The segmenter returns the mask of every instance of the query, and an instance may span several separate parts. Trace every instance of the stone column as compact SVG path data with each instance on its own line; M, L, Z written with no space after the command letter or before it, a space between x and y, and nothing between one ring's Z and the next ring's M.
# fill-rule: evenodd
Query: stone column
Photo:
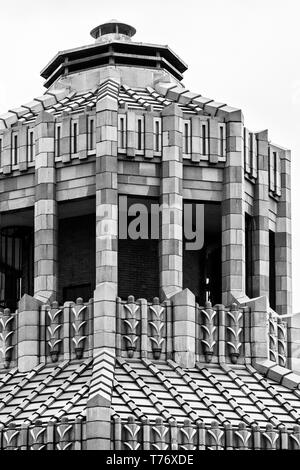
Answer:
M291 317L288 321L288 327L289 325L288 332L288 363L293 371L300 373L300 312Z
M244 182L243 145L243 116L240 110L230 114L227 120L227 144L226 161L224 170L223 183L222 222L222 291L223 297L222 304L229 305L234 299L238 299L245 296L245 217Z
M161 171L161 182L160 203L162 206L162 222L160 246L159 254L160 258L160 290L161 298L169 298L177 292L181 291L183 286L183 275L182 271L183 267L182 259L183 251L183 232L182 228L183 208L182 185L183 172L182 153L182 112L177 104L173 103L162 110L163 145Z
M257 143L258 163L257 181L255 185L254 204L253 212L254 218L254 234L253 259L254 263L253 288L253 297L265 296L269 297L269 197L268 174L268 131L266 130L256 134Z
M104 346L115 349L115 303L117 295L118 271L117 263L118 245L118 180L117 136L118 116L118 98L107 94L100 99L97 104L96 127L96 205L96 273L95 310L94 330L95 334L94 345L95 350ZM103 301L106 306L102 309Z
M182 367L185 368L191 368L195 367L196 336L196 303L194 294L189 289L185 289L184 291L179 292L173 296L171 300L173 305L173 333L174 355L174 361Z
M119 85L116 81L109 79L103 83L101 96L96 106L96 288L94 294L94 348L93 352L94 360L89 399L87 405L87 449L109 450L111 446L111 399L114 376L116 338L116 303L118 284L117 256L118 252L118 159L117 151L118 139L118 97Z
M247 302L245 305L249 307L250 311L250 330L251 352L251 359L254 366L258 362L265 361L269 359L269 348L268 325L268 316L269 304L268 299L265 295L264 297L260 297Z
M56 178L54 152L54 125L55 119L50 113L42 112L37 118L35 124L36 148L35 164L36 194L34 212L34 278L34 287L35 297L43 302L51 302L56 300L57 288L57 214L56 191Z
M37 300L25 294L20 301L18 307L17 321L18 327L17 359L19 372L23 373L30 371L39 364L40 352L40 309L41 303Z
M291 314L292 306L292 251L291 228L291 155L289 150L279 152L281 164L281 196L278 202L277 221L275 239L276 279L276 309L278 314Z

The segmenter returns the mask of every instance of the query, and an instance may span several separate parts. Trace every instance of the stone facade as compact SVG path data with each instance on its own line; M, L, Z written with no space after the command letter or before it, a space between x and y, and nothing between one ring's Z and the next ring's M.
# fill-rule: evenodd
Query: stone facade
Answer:
M11 256L1 272L0 351L0 445L7 449L187 449L300 449L299 318L291 314L290 152L271 143L267 131L255 133L248 131L241 111L187 90L181 83L186 64L167 47L131 42L135 28L113 21L93 30L94 45L58 54L42 72L47 90L43 96L0 117L0 205L2 246ZM157 250L143 250L144 269L139 276L133 276L139 299L134 291L121 296L118 280L128 278L140 261L131 262L125 244L119 243L121 219L119 199L122 195L150 205L158 200L160 216ZM184 285L184 257L189 239L185 230L187 203L202 214L205 231L201 245L187 261L192 265ZM34 230L34 291L24 292L29 276L19 226ZM188 286L191 273L199 273L199 281L192 279L201 295ZM9 310L5 296L15 296L15 306ZM154 292L144 289L149 275ZM196 234L197 216L190 227ZM246 244L250 229L252 245ZM13 399L15 406L9 411L7 407ZM95 236L91 243L91 226ZM147 256L156 257L148 263Z

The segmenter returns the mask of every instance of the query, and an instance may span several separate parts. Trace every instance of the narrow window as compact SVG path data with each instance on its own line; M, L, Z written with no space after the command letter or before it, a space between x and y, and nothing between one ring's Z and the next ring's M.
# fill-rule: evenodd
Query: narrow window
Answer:
M16 135L14 135L13 140L13 165L17 165L18 163L18 136Z
M138 119L138 148L136 149L140 150L144 149L142 147L142 123L141 119Z
M253 219L249 214L245 214L245 258L246 280L246 295L251 298L253 298Z
M160 143L161 135L160 122L159 120L155 120L154 131L154 151L156 152L160 152L161 150L161 141Z
M126 138L127 137L126 134L127 129L126 122L126 115L124 114L118 116L118 148L123 151L125 150L127 145Z
M243 131L244 143L244 147L243 145L244 151L244 171L247 172L247 130L245 127Z
M275 156L274 155L275 170L275 174L274 178L275 182L275 187L276 193L279 197L281 194L281 163L280 156L278 152L274 152Z
M0 168L2 165L2 139L0 139Z
M224 137L224 131L223 127L220 127L220 156L223 157L224 155L223 141Z
M94 119L90 119L89 122L89 150L94 150L95 148L95 132L94 123Z
M248 162L248 172L250 175L252 168L252 160L253 146L252 135L249 131L248 136L248 156L247 154Z
M256 136L253 132L252 134L251 143L251 174L255 179L257 176L257 143Z
M271 152L269 149L269 187L270 191L274 192L275 188L275 178L274 180L275 172L275 166L276 156L276 152Z
M224 124L220 124L219 127L219 147L220 151L219 152L220 158L224 158L226 153L226 139L225 128Z
M29 163L33 162L34 160L34 134L32 130L29 130L28 133L28 149L27 158Z
M73 154L76 154L77 152L77 133L78 127L77 123L73 123Z
M55 155L56 157L60 157L61 153L61 125L57 125L56 127L55 138Z
M120 122L121 128L120 127L121 139L121 148L125 148L125 121L123 117Z
M276 310L276 277L275 256L275 234L274 232L270 230L269 233L269 297L270 307L274 310Z
M206 144L207 138L206 125L204 125L206 124L202 125L202 155L206 155L207 153L207 148Z
M183 125L183 155L184 153L186 158L191 152L191 122L190 120L186 120Z
M120 146L123 150L125 147L125 118L123 117L121 118L120 119Z
M189 127L188 123L185 123L184 126L184 153L188 154L189 152Z

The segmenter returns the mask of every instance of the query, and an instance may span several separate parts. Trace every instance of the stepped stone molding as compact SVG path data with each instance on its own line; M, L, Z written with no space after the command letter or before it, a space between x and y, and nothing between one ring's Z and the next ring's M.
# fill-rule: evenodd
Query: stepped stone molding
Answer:
M7 129L18 122L18 120L29 113L37 114L42 111L56 104L65 98L71 98L77 93L66 89L62 89L60 90L52 90L51 92L47 92L43 95L35 99L31 102L18 108L8 111L8 113L0 115L0 131L6 129Z

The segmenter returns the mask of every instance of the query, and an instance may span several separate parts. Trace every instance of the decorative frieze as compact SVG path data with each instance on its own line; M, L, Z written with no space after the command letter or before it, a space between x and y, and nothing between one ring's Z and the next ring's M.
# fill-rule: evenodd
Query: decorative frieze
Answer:
M163 330L165 327L165 323L164 319L165 313L165 307L161 306L157 297L153 301L153 305L149 306L151 320L149 321L150 331L150 340L152 344L152 348L153 354L154 359L160 359L161 354L163 345L165 341L163 334Z
M83 302L83 298L78 298L73 306L71 306L72 324L72 328L73 334L72 341L75 353L77 360L82 358L85 345L85 342L87 338L86 330L87 324L87 320L86 316L87 310L87 306Z
M256 424L249 426L242 422L233 427L229 423L222 425L216 421L212 421L211 424L197 423L193 423L189 420L185 420L182 424L172 419L170 423L162 421L162 418L158 418L151 424L148 419L142 422L137 421L133 416L129 416L127 422L122 422L117 416L114 420L114 436L113 441L115 450L156 450L160 451L175 450L183 450L188 451L203 450L300 450L299 433L300 429L298 425L288 431L284 425L277 429L268 423L264 427L260 427Z
M4 368L8 368L12 358L14 346L13 344L14 324L14 319L15 315L12 315L9 309L6 309L2 312L0 312L0 354L1 362L3 362Z
M202 337L201 342L203 350L204 355L207 362L211 362L213 356L216 352L217 336L217 328L216 323L217 311L213 309L210 302L207 302L205 308L201 310L202 320L200 325L202 332Z
M140 307L136 304L133 296L128 297L128 303L124 304L125 314L126 316L124 320L125 330L124 340L126 344L126 349L128 353L128 358L132 358L137 348L137 343L139 338L138 333L138 327L141 321L136 317Z
M269 314L268 326L269 348L269 356L270 360L275 362L284 368L287 364L287 323L277 315L271 311Z
M62 313L62 309L60 309L57 302L53 302L52 307L48 306L46 309L48 323L47 328L47 342L49 349L49 353L53 362L57 362L61 346L62 340L61 336L62 324L61 320Z
M236 363L241 354L242 340L242 334L243 330L242 325L243 313L236 304L233 304L231 308L227 313L227 319L229 319L227 329L229 339L227 343L229 350L229 355L231 359L232 363Z
M37 451L50 450L83 450L86 448L85 437L85 431L86 423L79 418L74 421L69 421L66 417L57 422L50 421L44 424L40 419L30 426L26 425L18 426L13 422L6 427L0 426L0 450L33 450Z

